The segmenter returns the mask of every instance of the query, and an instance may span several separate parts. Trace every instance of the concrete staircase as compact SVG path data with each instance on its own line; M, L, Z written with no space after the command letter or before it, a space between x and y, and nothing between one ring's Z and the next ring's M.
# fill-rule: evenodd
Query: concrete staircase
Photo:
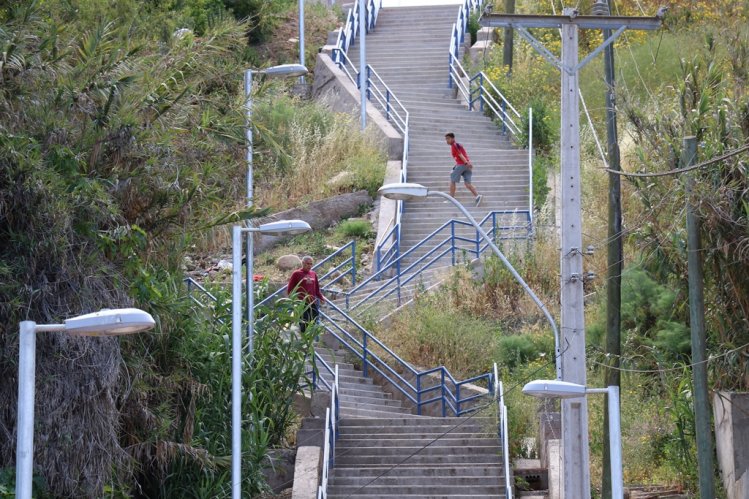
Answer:
M342 350L334 350L319 344L315 351L332 367L338 364L339 374L339 389L340 417L345 418L407 418L414 417L409 409L404 408L400 400L394 400L391 394L384 391L382 386L374 383L371 377L364 377L362 371L355 369L352 363L346 362L347 356L346 352ZM320 376L332 385L334 376L318 365Z
M514 148L493 122L479 111L471 111L454 97L453 90L448 88L448 51L452 26L458 13L458 6L442 6L385 8L380 11L376 28L367 35L367 60L410 112L410 141L408 180L447 192L453 160L444 139L445 132L456 133L456 140L465 147L474 165L473 184L484 197L481 205L475 208L473 197L462 185L458 187L457 197L479 222L488 212L499 210L528 210L528 151ZM407 202L402 222L401 252L410 248L451 218L464 219L458 210L437 197ZM358 45L353 45L348 56L358 68ZM475 231L467 227L456 230L456 235L475 237Z
M339 438L336 443L335 464L327 492L329 498L363 497L368 498L504 498L501 450L496 435L496 422L489 418L445 418L414 415L381 386L366 377L351 363L345 361L348 357L345 351L319 346L315 350L331 367L338 364L340 409ZM332 375L320 367L320 375L332 384Z

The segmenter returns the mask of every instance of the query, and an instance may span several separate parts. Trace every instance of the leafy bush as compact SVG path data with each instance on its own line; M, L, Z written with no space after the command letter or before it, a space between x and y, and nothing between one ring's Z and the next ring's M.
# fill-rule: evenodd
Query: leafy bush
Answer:
M532 189L533 189L533 202L535 210L540 210L545 205L550 188L548 184L548 180L549 170L556 167L556 161L554 157L547 155L538 155L534 157L533 164Z
M351 237L368 238L372 236L373 232L372 226L370 222L366 220L347 220L338 225L337 231L346 237Z
M352 116L344 113L333 113L319 103L305 102L286 96L279 96L256 103L254 115L256 124L262 132L257 143L256 170L257 202L264 206L273 206L280 209L298 205L333 193L355 189L366 189L373 195L382 184L386 162L386 158L378 140L373 134L359 132ZM342 171L351 172L350 180L333 186L325 182Z

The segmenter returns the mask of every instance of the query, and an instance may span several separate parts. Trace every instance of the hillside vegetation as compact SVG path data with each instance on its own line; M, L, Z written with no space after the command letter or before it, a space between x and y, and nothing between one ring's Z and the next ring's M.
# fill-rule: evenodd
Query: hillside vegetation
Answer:
M70 0L0 3L0 341L0 496L13 489L16 413L18 323L26 319L48 324L105 307L138 306L155 315L155 331L123 339L85 339L46 333L38 335L35 452L36 495L40 497L225 497L228 491L230 365L226 326L215 320L225 317L229 301L218 289L218 317L197 313L185 297L182 266L185 255L224 241L225 224L344 191L374 187L385 161L374 139L349 126L352 119L287 95L287 83L259 81L255 90L256 210L245 210L245 116L242 77L245 68L286 62L290 50L270 60L264 42L293 16L296 2L193 0L179 2ZM287 431L294 422L290 399L304 380L300 370L312 336L279 342L277 323L288 323L296 305L289 301L268 312L276 321L259 322L255 360L262 363L244 381L255 390L252 401L245 400L244 415L254 424L244 432L244 490L255 493L265 488L261 470L269 465L270 449L286 446ZM321 45L336 22L335 12L313 7L309 20L315 27L308 46ZM318 180L321 163L334 173L348 169L355 174L347 185L329 186Z

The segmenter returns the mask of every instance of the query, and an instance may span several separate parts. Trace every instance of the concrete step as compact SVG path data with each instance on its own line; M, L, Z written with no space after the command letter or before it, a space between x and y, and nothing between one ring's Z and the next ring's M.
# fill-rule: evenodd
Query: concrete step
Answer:
M459 427L464 429L489 428L497 422L493 418L487 417L475 416L469 419L464 417L438 417L420 416L417 420L398 418L389 418L385 420L378 419L349 421L344 419L340 421L341 428L362 427L380 427L385 428L408 427L416 427L420 430L425 428L444 427Z
M423 497L452 497L457 494L462 494L469 493L475 496L486 497L499 496L500 492L500 488L498 484L494 485L466 485L462 486L444 485L416 484L381 485L377 482L364 486L359 485L349 486L340 486L336 484L328 487L328 493L333 497L338 495L359 497L363 492L366 497L377 495L405 497L416 495Z
M393 417L396 413L391 411L383 410L354 409L350 408L345 408L341 407L341 413L345 416L350 418L373 419L371 418L384 419ZM408 413L397 413L398 416L404 418L418 418L421 416L406 414Z
M349 393L353 391L357 393L373 392L378 393L383 393L382 387L380 385L376 385L372 384L370 379L370 383L353 383L345 381L339 379L339 389L342 391L348 391Z
M356 404L367 404L377 406L385 406L401 408L403 405L401 401L386 397L378 397L370 396L356 392L345 392L341 391L340 396L341 404L346 403L347 405Z
M424 454L429 448L425 449L406 460L404 459L422 448L403 448L403 454L391 455L373 455L361 454L359 450L355 455L345 455L337 458L335 463L336 467L378 466L389 467L394 465L401 466L418 466L427 464L434 465L452 465L464 463L473 463L479 465L499 465L499 455L495 452L477 453L458 453L461 449L446 449L454 453L440 455L431 453Z
M471 485L482 486L498 486L498 476L491 476L481 475L477 476L465 475L437 476L433 475L419 476L407 476L403 477L391 476L389 473L384 476L378 477L379 475L354 477L355 476L339 476L335 475L335 487L344 486L359 486L368 485L375 478L377 478L374 484L381 486L391 486L403 484L404 478L414 485L459 486Z
M386 448L390 449L395 448L412 447L417 448L426 445L437 448L440 447L477 447L494 445L499 449L496 438L476 437L471 437L461 438L455 437L449 434L445 437L430 435L420 438L414 438L413 434L406 435L396 434L389 438L385 438L380 434L378 434L376 444L380 448ZM365 452L373 443L372 438L340 438L337 445L341 448L357 448Z
M471 464L464 464L447 467L398 467L388 471L384 476L381 468L373 467L347 468L333 469L331 474L336 480L340 479L346 481L370 480L377 477L393 479L403 478L428 477L435 479L448 479L458 477L496 479L501 476L501 468L494 466L475 466Z
M389 405L378 403L373 403L357 402L353 401L349 398L342 398L340 401L341 410L347 410L345 411L356 410L389 412L391 417L396 414L411 414L411 411L398 405ZM394 403L399 401L390 401Z

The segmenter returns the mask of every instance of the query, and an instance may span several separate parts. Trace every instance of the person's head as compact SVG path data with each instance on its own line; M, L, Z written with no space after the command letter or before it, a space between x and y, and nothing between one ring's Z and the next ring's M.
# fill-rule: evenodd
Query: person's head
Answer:
M313 259L311 256L307 255L302 258L302 269L308 271L312 269L313 263Z
M455 142L455 137L454 133L450 132L445 135L446 144L451 145Z

